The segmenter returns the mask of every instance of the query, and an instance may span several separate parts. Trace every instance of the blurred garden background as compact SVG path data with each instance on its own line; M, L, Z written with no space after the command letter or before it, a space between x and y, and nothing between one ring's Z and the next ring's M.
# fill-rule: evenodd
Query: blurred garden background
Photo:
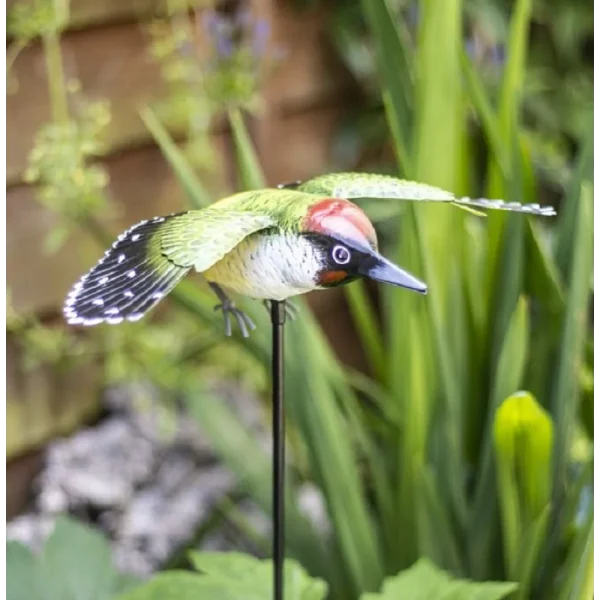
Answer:
M267 313L259 302L239 301L259 326L251 337L225 339L214 297L200 276L189 277L149 316L138 323L89 329L67 328L60 311L68 288L99 258L118 233L141 219L205 205L229 194L340 170L388 172L464 195L555 205L559 216L548 220L491 212L486 219L451 207L368 199L360 202L376 225L383 253L429 283L427 298L394 288L356 283L300 300L298 318L286 326L288 440L287 545L289 598L338 599L446 598L591 599L593 595L593 355L591 302L593 293L593 3L583 0L7 0L7 492L9 599L269 598L270 508L270 332Z

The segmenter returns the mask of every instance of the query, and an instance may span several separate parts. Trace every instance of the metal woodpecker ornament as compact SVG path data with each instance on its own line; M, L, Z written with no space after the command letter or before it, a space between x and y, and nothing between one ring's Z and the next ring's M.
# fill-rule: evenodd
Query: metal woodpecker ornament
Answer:
M496 209L546 216L555 215L554 207L532 204L506 203L500 200L459 198L442 189L389 176L373 174L338 173L283 185L277 188L239 193L221 200L204 209L144 220L121 234L97 265L77 282L68 295L64 307L64 314L70 324L93 325L138 320L166 295L192 269L203 274L220 301L218 307L224 312L227 336L231 334L231 315L236 319L244 337L255 327L249 317L236 308L225 289L256 299L282 301L294 296L347 283L362 277L406 288L424 294L428 291L426 284L413 275L390 262L378 253L376 233L368 217L351 199L376 198L426 202L444 202L468 209Z

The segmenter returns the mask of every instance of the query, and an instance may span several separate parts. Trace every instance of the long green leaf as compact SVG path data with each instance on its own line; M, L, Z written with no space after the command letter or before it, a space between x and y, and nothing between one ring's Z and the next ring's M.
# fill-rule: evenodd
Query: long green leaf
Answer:
M492 576L488 570L492 562L492 555L495 551L496 536L500 532L497 526L498 508L496 497L495 472L493 461L492 429L495 413L502 400L519 390L526 365L529 331L529 322L526 301L521 297L512 316L500 355L493 381L493 389L488 407L488 417L485 425L484 444L476 477L477 485L475 492L468 533L471 569L474 575L479 578L486 578Z
M232 131L234 143L235 153L241 185L246 190L258 189L266 187L266 181L252 142L244 121L244 117L239 109L235 108L229 111L229 119Z
M525 80L526 50L532 7L532 0L517 0L511 21L509 31L508 56L504 71L498 115L498 130L503 144L507 149L509 178L505 180L494 155L491 159L487 195L493 198L504 198L519 202L524 194L523 182L527 170L519 130L522 91ZM522 216L490 214L488 221L489 237L488 249L487 313L491 315L488 333L491 346L491 370L498 357L502 343L502 339L522 288L524 240L524 230Z
M564 308L564 292L559 271L551 256L550 249L545 247L537 224L529 220L526 227L526 233L525 290L543 306L547 312L555 314L560 313Z
M365 283L360 281L345 287L345 293L353 320L369 361L369 365L379 381L385 381L386 377L385 370L385 361L383 341L380 334L380 327L370 300L367 295Z
M588 318L589 284L593 263L593 218L592 203L593 195L591 185L584 182L579 198L577 219L574 234L577 241L573 246L569 264L568 290L563 324L561 345L556 366L554 370L554 382L551 409L556 425L555 466L555 484L554 501L558 502L566 472L566 467L572 436L576 426L579 388L579 372L583 362L586 332L588 327Z
M451 526L452 520L448 512L448 508L441 500L440 490L436 486L431 469L427 466L422 466L419 475L419 482L420 498L417 509L417 514L419 521L419 527L420 547L422 554L430 558L444 568L449 568L455 575L464 575L465 567L460 549Z
M583 140L568 189L560 209L558 220L558 232L555 250L556 263L565 280L568 276L574 246L578 243L576 233L578 220L580 196L583 181L594 182L593 166L594 146L594 135L593 118L590 118L587 136Z
M509 152L514 152L508 145L515 137L519 120L520 106L524 87L528 36L532 10L532 0L516 0L510 23L507 47L508 54L506 63L504 67L498 114L498 134L501 139L501 143L493 143L492 148L502 153L493 159L501 162L506 153L502 150L506 147ZM498 188L498 171L492 171L490 184L493 190L492 195ZM498 139L490 122L486 119L489 128L487 132L492 142ZM484 115L489 115L482 101L479 105ZM483 95L478 93L473 95L483 101Z
M463 162L465 138L465 98L461 84L460 51L462 44L462 2L458 0L433 0L421 4L421 21L418 33L419 52L416 56L416 67L420 76L416 79L416 116L417 126L413 146L417 159L413 176L416 180L458 192L464 189L466 177ZM451 248L448 243L464 226L466 215L454 210L441 211L432 206L415 208L414 226L419 259L423 274L431 290L426 302L432 337L435 370L443 401L441 409L440 453L439 486L447 496L452 508L451 513L460 535L467 523L466 500L461 480L463 453L463 429L461 379L457 374L457 364L450 339L452 332L448 320L456 318L446 313L451 304L451 279L461 252L458 244ZM444 152L434 151L444 147Z
M590 516L579 530L578 534L573 542L564 566L564 577L560 585L557 596L558 600L592 600L594 596L594 536L593 515L590 511Z
M409 66L406 47L397 29L385 0L362 0L361 4L364 16L373 35L377 68L382 80L384 103L388 117L391 111L396 127L395 149L400 163L405 172L409 173L413 170L410 161L410 146L412 123L412 104L413 106L411 71Z
M247 430L230 408L216 395L202 391L188 393L186 398L189 411L227 466L236 474L242 488L251 493L253 498L267 511L271 511L271 465L268 455L260 446L255 436ZM324 546L311 525L298 511L292 490L288 487L286 506L286 527L288 531L287 544L291 553L300 559L312 573L327 576L331 563L327 561Z
M464 91L461 82L460 51L462 44L462 0L429 0L420 4L421 20L418 32L419 51L416 55L416 67L420 76L416 79L415 99L417 128L413 140L413 147L417 160L412 176L418 181L459 193L461 158L465 132L463 125L465 113ZM446 215L456 214L456 211L447 211Z
M470 100L476 112L486 138L496 161L504 178L508 178L509 174L507 148L502 139L499 129L499 124L490 101L487 97L483 84L479 76L465 50L461 51L461 66L465 79L467 92Z
M520 546L515 578L519 583L519 588L515 600L528 600L536 571L537 564L542 546L545 540L550 514L550 507L548 506L529 527L524 533Z
M213 199L208 191L202 184L166 129L152 110L148 107L144 107L139 110L140 116L146 126L153 136L187 194L194 209L201 209L205 207L213 201Z
M347 434L347 429L338 407L334 389L323 372L323 366L328 362L320 332L315 329L302 327L295 330L287 345L287 390L293 390L298 402L288 402L290 413L301 429L307 448L313 473L325 494L341 553L347 565L350 582L356 590L371 590L376 588L383 575L382 564L376 532L368 512L355 463L353 448Z

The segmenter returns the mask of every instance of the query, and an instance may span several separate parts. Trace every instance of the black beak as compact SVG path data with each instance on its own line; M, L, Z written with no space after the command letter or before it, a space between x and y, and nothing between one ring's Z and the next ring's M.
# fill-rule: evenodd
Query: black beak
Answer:
M423 294L427 294L427 285L406 271L401 269L380 255L374 253L359 266L359 273L363 276L378 282L387 283L412 290Z

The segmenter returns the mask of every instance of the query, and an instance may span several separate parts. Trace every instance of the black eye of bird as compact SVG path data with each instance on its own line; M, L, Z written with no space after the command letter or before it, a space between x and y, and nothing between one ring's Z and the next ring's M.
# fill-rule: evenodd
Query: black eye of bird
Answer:
M351 254L349 249L344 246L340 245L335 245L332 250L331 255L333 259L337 264L344 265L349 263L351 258Z

